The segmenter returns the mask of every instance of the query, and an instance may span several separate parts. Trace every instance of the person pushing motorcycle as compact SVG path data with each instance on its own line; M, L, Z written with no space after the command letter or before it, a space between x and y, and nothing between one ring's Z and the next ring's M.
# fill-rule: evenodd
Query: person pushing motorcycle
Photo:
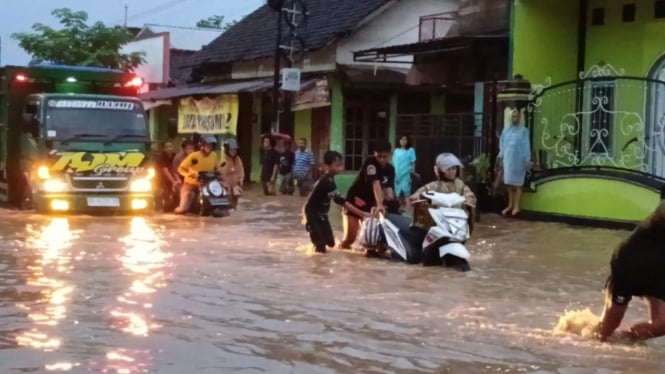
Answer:
M217 145L217 139L211 135L206 135L201 137L201 146L200 150L192 153L184 159L178 168L178 173L184 177L184 182L181 188L180 204L175 210L175 214L183 214L188 211L199 187L199 183L198 178L199 172L215 172L218 164L218 158L214 151Z

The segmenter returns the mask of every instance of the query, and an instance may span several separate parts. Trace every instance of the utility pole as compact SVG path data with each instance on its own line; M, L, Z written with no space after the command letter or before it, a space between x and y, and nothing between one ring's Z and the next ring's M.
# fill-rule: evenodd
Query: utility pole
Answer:
M124 9L124 27L127 28L128 22L128 6L129 5L125 4Z
M280 8L277 14L277 26L274 62L273 92L273 110L274 128L275 132L279 131L280 114L279 105L279 98L281 58L282 21L282 11L281 7L283 2L280 1Z
M300 25L300 20L305 21L308 15L304 0L268 0L268 4L277 14L277 24L274 62L273 93L273 105L274 131L279 131L280 113L280 84L281 62L283 55L283 51L288 51L287 59L288 63L288 67L292 67L295 62L300 62L305 48L303 40L298 34L297 30ZM282 30L284 17L289 28L288 43L282 44L283 34ZM294 56L295 52L299 54Z

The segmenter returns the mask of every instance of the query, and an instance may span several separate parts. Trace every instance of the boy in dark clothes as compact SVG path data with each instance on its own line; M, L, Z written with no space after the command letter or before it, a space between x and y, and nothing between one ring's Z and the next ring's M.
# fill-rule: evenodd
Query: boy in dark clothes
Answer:
M326 247L333 247L336 243L328 217L331 200L360 216L364 216L366 214L350 204L339 194L334 180L334 176L343 170L343 166L342 159L342 155L335 151L327 151L324 156L324 174L317 182L306 203L303 210L304 215L303 219L307 230L310 234L310 238L318 253L326 253Z

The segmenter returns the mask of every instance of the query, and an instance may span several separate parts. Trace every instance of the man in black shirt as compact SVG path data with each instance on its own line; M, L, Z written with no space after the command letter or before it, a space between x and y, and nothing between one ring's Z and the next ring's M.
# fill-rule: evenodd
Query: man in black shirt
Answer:
M276 140L271 135L266 135L262 137L262 146L265 151L262 162L261 179L265 195L270 196L275 195L275 185L279 167L280 157L279 151L275 150L276 144Z
M285 149L280 156L279 167L279 172L281 179L280 192L285 195L293 195L295 187L294 184L293 172L293 168L295 163L295 154L292 150L292 145L290 141L286 141L284 145Z
M597 329L599 340L606 341L620 325L628 306L633 296L644 297L649 305L651 317L650 322L639 323L619 335L632 340L644 340L665 335L665 187L661 192L661 202L655 212L642 222L638 226L626 240L621 243L614 253L610 262L611 272L606 284L606 299L605 308L601 322Z
M324 156L324 174L317 182L304 207L304 220L307 230L310 234L310 238L318 253L325 253L327 247L333 247L335 244L335 239L330 225L328 216L331 200L358 215L363 215L363 212L357 209L346 201L338 192L334 180L334 176L340 172L343 167L341 154L335 151L328 151Z
M385 211L386 205L393 207L400 204L395 199L394 189L395 177L395 168L389 163L391 150L391 144L386 141L379 141L374 148L374 155L365 160L357 177L350 188L347 197L347 202L366 213L376 213ZM341 244L341 248L349 250L357 237L363 217L345 209L343 213L344 231L344 238Z
M172 167L175 156L173 143L170 141L166 141L162 143L162 149L159 155L156 163L158 168L157 172L158 178L158 182L156 207L158 210L171 211L175 208L175 196L179 189L181 182L177 175L172 174Z

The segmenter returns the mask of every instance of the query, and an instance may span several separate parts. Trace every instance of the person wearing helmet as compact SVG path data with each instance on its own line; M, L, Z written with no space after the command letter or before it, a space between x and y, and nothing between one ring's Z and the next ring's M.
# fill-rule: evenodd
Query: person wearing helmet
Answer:
M476 205L476 198L474 194L468 186L463 181L460 177L461 170L463 166L462 162L452 153L442 153L436 157L434 170L437 180L429 183L417 190L410 198L411 201L417 201L424 192L429 191L441 193L457 193L465 198L464 206L470 213L469 225L473 228L473 215ZM427 230L434 225L434 223L428 211L427 207L422 204L414 205L414 219L413 226L423 230Z
M242 160L238 153L238 146L237 142L233 137L224 142L224 153L225 157L220 166L219 171L222 176L223 184L226 189L231 192L232 196L231 205L231 209L237 209L238 201L243 191L243 184L245 176L244 167Z
M192 153L184 159L178 168L178 173L184 177L184 182L181 188L180 202L179 206L175 209L175 214L183 214L188 211L199 187L198 176L199 172L211 172L215 171L218 164L217 154L214 151L217 145L217 140L215 136L211 135L203 135L201 138L201 150Z
M661 191L661 202L652 214L639 224L635 230L622 242L618 246L613 255L610 262L611 271L606 283L606 294L604 311L600 322L596 327L595 331L599 340L604 341L611 337L622 322L632 297L643 297L649 306L650 316L649 321L635 324L627 330L617 334L621 338L638 341L665 336L665 254L664 250L665 236L665 186Z

